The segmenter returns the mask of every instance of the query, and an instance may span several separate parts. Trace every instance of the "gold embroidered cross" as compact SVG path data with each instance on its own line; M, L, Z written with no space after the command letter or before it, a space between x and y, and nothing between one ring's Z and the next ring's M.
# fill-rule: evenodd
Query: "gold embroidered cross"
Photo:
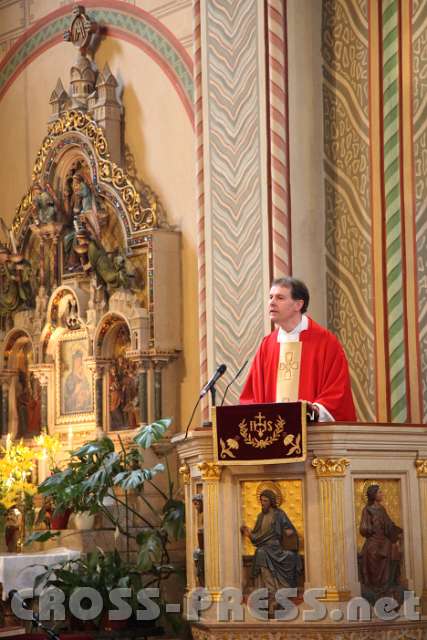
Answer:
M283 373L285 379L291 379L294 371L298 369L298 363L294 359L294 352L285 352L284 357L285 355L285 362L280 362L280 369Z

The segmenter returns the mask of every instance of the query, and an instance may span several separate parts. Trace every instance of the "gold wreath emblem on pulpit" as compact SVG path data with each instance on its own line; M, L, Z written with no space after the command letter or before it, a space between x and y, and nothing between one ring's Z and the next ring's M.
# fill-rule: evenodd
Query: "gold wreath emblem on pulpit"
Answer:
M281 416L278 416L276 421L270 420L266 420L265 416L260 411L248 424L245 418L239 424L240 435L242 436L246 444L255 448L263 449L269 446L278 440L281 434L283 433L286 422Z

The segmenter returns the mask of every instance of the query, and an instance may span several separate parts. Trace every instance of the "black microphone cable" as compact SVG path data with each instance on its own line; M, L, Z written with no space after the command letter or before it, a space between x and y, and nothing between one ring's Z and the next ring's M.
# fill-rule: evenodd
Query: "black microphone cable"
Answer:
M230 387L240 375L249 362L248 358L235 375L227 386L226 387L223 396L220 406L222 407L224 403L227 392Z

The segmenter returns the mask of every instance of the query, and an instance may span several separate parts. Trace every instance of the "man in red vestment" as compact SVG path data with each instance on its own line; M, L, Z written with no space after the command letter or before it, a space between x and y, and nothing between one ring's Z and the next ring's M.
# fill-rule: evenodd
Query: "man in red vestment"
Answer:
M248 377L240 397L242 404L276 402L280 347L281 343L298 341L302 342L298 390L298 399L309 402L309 408L313 413L314 420L327 421L356 421L356 416L351 389L347 360L342 347L334 335L305 315L309 301L309 293L305 284L295 278L285 277L273 281L270 293L269 310L270 318L276 324L277 329L264 338L256 354Z

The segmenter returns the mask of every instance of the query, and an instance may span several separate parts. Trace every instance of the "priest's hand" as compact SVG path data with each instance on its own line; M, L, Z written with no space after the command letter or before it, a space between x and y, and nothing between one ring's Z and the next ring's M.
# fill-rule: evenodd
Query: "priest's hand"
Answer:
M250 535L250 529L246 525L242 525L240 529L242 535L249 537Z
M312 402L307 402L306 406L307 408L307 417L309 422L318 422L319 420L319 410L316 404L310 403Z

